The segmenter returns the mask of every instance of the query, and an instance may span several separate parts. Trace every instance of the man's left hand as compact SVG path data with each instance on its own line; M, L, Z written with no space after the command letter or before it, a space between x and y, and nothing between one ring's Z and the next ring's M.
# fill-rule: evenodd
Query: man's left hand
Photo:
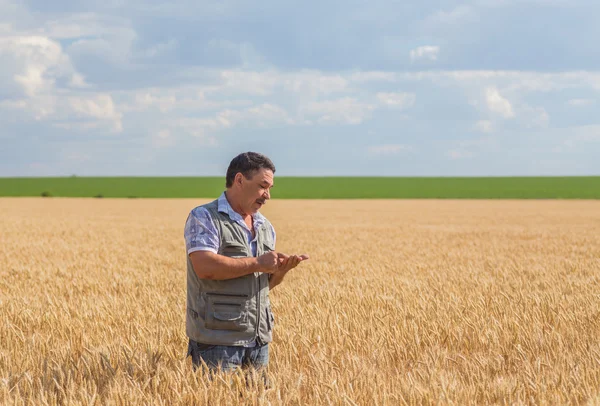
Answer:
M286 273L292 269L299 265L299 263L309 259L309 256L304 254L302 255L293 255L289 256L282 253L278 253L279 262L278 272Z

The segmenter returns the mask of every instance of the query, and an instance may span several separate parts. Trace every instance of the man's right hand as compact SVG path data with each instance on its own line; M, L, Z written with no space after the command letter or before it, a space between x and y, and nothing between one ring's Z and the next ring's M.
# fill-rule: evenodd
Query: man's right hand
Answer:
M257 258L259 266L261 267L261 272L271 274L278 271L280 262L279 255L276 251L271 251L262 255Z

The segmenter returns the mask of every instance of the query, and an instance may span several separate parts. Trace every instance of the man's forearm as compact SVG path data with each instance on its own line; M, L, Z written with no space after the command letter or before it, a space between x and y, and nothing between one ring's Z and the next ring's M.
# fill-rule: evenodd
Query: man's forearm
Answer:
M287 272L275 272L269 276L269 290L272 290L278 285L282 282Z
M195 271L199 278L214 280L224 280L236 278L257 272L263 271L256 257L236 258L231 258L210 252L206 251L192 252L190 256Z

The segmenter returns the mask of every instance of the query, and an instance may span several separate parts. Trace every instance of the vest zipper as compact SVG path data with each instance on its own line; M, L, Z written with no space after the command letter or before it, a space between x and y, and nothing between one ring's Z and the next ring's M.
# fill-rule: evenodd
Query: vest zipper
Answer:
M261 305L260 307L261 289L261 275L259 274L257 280L258 289L257 302L257 317L256 334L255 341L256 339L256 344L262 346L263 344L260 335ZM255 230L257 234L256 235L256 255L259 256L259 246L260 248L258 230Z
M261 307L260 305L261 289L260 282L261 278L259 274L258 279L258 286L257 307L257 320L256 333L256 337L257 345L262 345L262 342L260 338L260 321L261 311L260 312Z

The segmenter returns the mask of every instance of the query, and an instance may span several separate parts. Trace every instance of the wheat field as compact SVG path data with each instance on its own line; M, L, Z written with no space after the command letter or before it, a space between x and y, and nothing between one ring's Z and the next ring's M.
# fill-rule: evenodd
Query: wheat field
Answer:
M269 373L273 387L246 386L239 374L210 380L200 371L195 373L185 355L185 255L183 228L188 211L204 200L71 199L3 198L0 207L0 404L147 405L270 405L531 404L600 404L600 201L394 201L271 201L263 210L277 229L278 251L310 255L312 259L291 272L271 294L276 319Z

